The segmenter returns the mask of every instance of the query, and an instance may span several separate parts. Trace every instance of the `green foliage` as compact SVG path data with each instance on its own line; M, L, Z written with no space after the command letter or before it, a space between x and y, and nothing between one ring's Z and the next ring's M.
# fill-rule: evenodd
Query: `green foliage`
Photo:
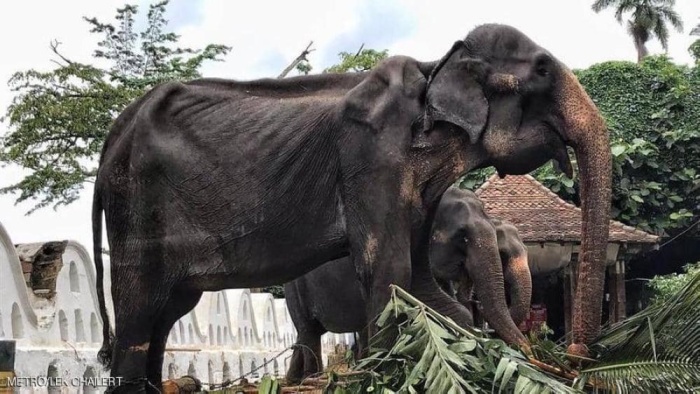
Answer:
M262 292L264 292L272 294L274 298L278 298L280 299L284 298L284 286L282 285L272 285L274 286L270 286L262 288Z
M295 67L300 74L307 75L311 72L313 68L311 64L306 60L302 60L302 61L298 63Z
M378 321L380 331L371 341L371 355L359 362L351 379L333 385L334 393L372 392L383 393L405 392L410 393L554 392L558 393L579 392L593 388L607 392L690 392L700 386L700 318L700 270L695 272L681 289L662 303L656 303L643 311L612 327L608 327L590 347L596 358L588 360L583 370L575 370L565 355L563 347L547 339L547 327L532 338L532 352L539 362L528 360L522 353L507 346L501 340L488 338L478 331L467 331L429 308L398 287L393 286L391 299ZM557 371L557 375L550 375L548 371Z
M509 347L502 340L487 338L479 333L465 330L426 306L398 287L392 286L391 300L377 322L381 331L371 340L372 354L358 364L357 368L367 372L363 377L339 392L367 392L388 393L398 392L415 393L419 392L436 393L546 392L567 393L579 392L529 363L522 353Z
M497 171L492 167L489 167L471 171L460 178L457 182L457 186L464 189L475 191L490 177Z
M604 332L591 347L599 356L593 365L581 371L579 385L594 381L601 385L612 388L616 388L615 392L695 392L700 385L700 323L700 269L689 275L689 280L680 290L662 302L655 303L643 311Z
M373 67L388 56L388 50L379 51L372 49L360 49L358 52L354 54L346 52L339 52L340 63L330 67L323 72L343 73L344 72L358 72L370 70Z
M58 67L48 73L32 70L15 73L8 83L16 95L5 115L10 127L9 133L0 140L0 161L17 164L33 171L18 183L0 189L2 193L19 193L18 202L30 199L38 200L32 210L51 205L64 205L76 200L84 182L92 180L96 172L96 159L113 119L133 100L155 85L170 80L191 80L200 76L199 71L204 62L220 60L231 49L225 46L211 44L200 50L177 47L179 36L165 30L167 26L165 14L168 1L161 1L149 7L145 29L138 31L134 27L138 10L137 6L127 5L116 10L116 24L103 23L94 18L84 18L92 28L89 32L103 36L92 56L97 60L105 61L110 65L105 68L73 61L60 54L57 42L52 44L52 49L57 58Z
M689 264L684 267L684 273L680 274L673 273L671 274L660 276L656 276L650 280L647 285L651 288L655 295L655 302L664 302L668 300L677 293L690 282L691 278L700 273L700 261L693 264Z
M691 55L695 60L696 64L700 63L700 39L696 39L690 46L688 50ZM700 24L699 24L691 31L690 35L693 36L700 36Z
M700 202L700 104L700 67L678 66L665 57L649 57L641 64L626 62L606 62L576 72L581 82L606 119L611 135L611 148L613 155L613 195L612 218L653 233L664 235L686 228L694 222ZM569 179L548 164L532 172L533 176L565 200L577 201L578 180L576 172L573 179ZM492 167L469 172L456 183L462 188L474 190L496 171ZM576 158L570 154L575 171Z
M658 234L688 226L691 222L694 212L700 204L700 105L700 69L676 65L664 56L646 58L640 65L628 62L606 62L578 72L579 79L606 119L611 135L611 147L613 154L613 217L627 223Z
M281 386L276 378L265 374L261 380L258 386L258 394L274 394L281 393Z

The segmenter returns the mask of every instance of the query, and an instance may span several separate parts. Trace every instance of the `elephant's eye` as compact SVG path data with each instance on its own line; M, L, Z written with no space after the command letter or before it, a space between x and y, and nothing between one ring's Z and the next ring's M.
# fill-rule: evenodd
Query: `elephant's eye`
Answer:
M540 54L536 57L535 64L535 72L540 76L545 77L549 75L549 71L551 63L551 58L546 54Z

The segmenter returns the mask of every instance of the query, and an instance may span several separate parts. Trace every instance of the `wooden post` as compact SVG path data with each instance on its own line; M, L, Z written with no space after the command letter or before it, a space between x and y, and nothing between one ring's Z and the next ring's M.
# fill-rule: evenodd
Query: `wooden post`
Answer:
M614 265L608 268L609 283L608 287L610 296L609 313L609 323L615 323L624 320L626 317L626 299L625 276L625 264L624 260L617 260Z
M577 270L578 257L578 253L574 251L571 255L569 264L564 269L566 279L567 276L569 280L565 280L563 284L564 302L565 326L567 345L573 342L573 313L576 290L578 269Z
M613 309L613 304L615 313L613 322L618 322L624 320L626 317L626 299L625 276L625 264L624 260L617 260L613 268L611 288L611 309Z
M10 385L9 379L14 378L16 343L12 340L0 340L0 393L5 394L13 393L13 389Z
M571 285L572 278L571 269L570 265L565 267L564 266L562 280L563 303L565 326L565 330L566 340L567 344L571 343L572 339L571 332L572 334L572 283Z
M606 272L607 276L607 291L609 296L608 309L608 323L611 324L618 322L617 317L618 313L617 308L618 306L616 301L617 297L616 273L615 275L616 267L616 263L607 268Z

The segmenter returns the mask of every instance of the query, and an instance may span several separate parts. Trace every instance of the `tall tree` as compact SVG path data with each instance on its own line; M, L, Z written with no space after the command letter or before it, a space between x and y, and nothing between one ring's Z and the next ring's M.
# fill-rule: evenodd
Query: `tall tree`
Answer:
M190 80L200 76L199 69L208 60L217 61L231 49L223 45L211 44L200 50L178 47L179 36L166 30L168 22L165 17L168 0L149 5L144 30L134 28L139 9L132 4L116 10L115 23L103 23L94 18L84 18L91 28L90 32L102 36L92 58L107 63L106 68L74 61L61 54L58 41L51 44L57 67L48 73L32 70L14 73L8 84L17 95L7 110L5 119L9 125L9 132L0 139L0 162L18 164L32 172L17 183L1 188L0 193L19 193L18 202L30 199L36 201L33 210L50 205L66 205L77 199L84 183L94 179L97 164L96 159L112 121L130 102L155 85L168 80Z
M693 42L689 48L689 51L691 55L692 55L696 62L700 63L700 37ZM700 36L700 23L697 25L691 30L690 35L693 36Z
M336 73L347 72L355 72L368 71L388 56L388 51L387 49L379 51L372 49L365 49L363 44L355 54L347 52L340 52L339 54L340 62L323 71Z
M684 26L678 13L674 10L675 0L595 0L591 8L596 12L609 8L614 8L617 21L622 23L624 14L631 13L630 17L627 21L627 29L633 40L638 56L638 63L649 54L645 44L655 37L661 44L664 50L668 50L668 42L669 34L668 23L680 33Z

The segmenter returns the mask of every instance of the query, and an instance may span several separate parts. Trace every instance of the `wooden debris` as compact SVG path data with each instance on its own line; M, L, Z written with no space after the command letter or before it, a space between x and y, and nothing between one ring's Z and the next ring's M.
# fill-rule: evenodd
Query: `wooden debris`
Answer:
M162 386L163 390L163 394L170 394L193 393L201 392L202 388L201 382L197 379L191 376L185 376L180 378L165 381Z

